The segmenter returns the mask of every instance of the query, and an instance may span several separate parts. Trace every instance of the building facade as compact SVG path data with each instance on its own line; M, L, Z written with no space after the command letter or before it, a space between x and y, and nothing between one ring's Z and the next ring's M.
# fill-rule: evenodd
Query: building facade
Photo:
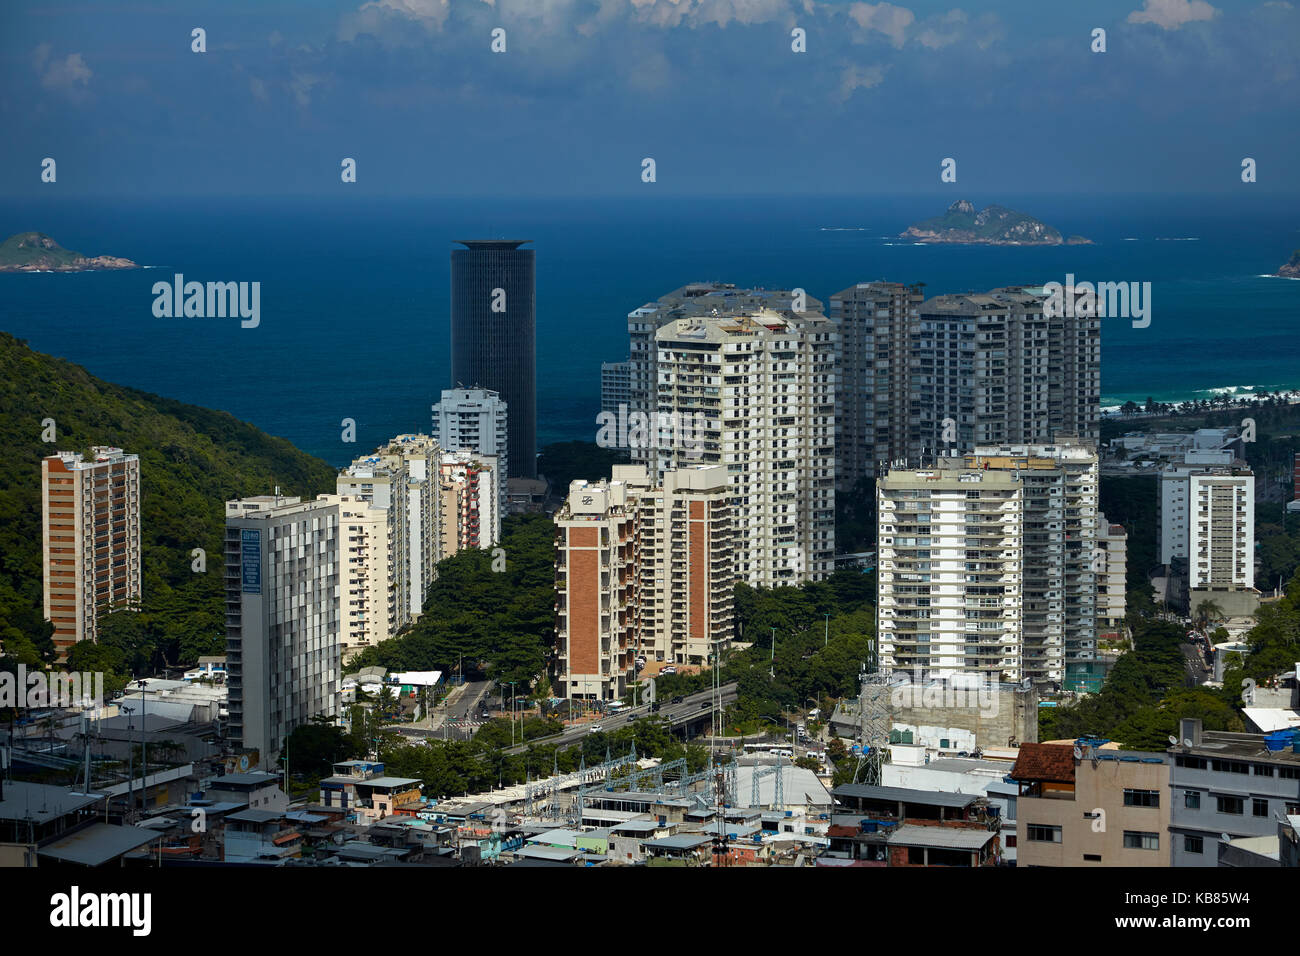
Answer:
M699 463L724 465L731 481L738 536L739 577L752 586L772 587L822 579L833 571L835 508L835 325L819 314L761 310L752 314L710 315L672 320L657 330L658 420L690 424L690 441L659 440L657 472Z
M1010 777L1020 785L1017 801L1017 867L1166 867L1170 860L1168 846L1171 809L1169 797L1170 767L1166 754L1100 749L1095 742L1082 740L1074 746L1055 744L1022 744Z
M1122 627L1126 616L1127 534L1123 526L1109 522L1104 513L1099 511L1096 520L1096 532L1094 558L1094 573L1097 584L1097 632L1116 631Z
M830 297L830 317L838 326L838 372L836 402L836 487L847 491L860 479L876 477L883 464L909 455L910 385L910 347L918 329L922 286L880 281L857 284Z
M77 452L59 452L42 460L42 496L43 616L54 625L53 642L61 659L76 642L97 639L99 617L110 608L135 607L141 599L140 469L138 456L124 453L119 447L93 446L89 461Z
M536 478L536 327L535 250L519 248L529 240L462 240L464 248L451 251L451 374L456 384L495 391L508 408L509 477Z
M488 548L498 544L501 538L501 495L499 491L501 476L499 463L495 456L477 454L469 451L449 451L442 454L439 466L440 474L441 513L443 517L441 551L442 557L449 557L464 548Z
M910 357L908 457L919 459L972 448L978 444L1053 442L1060 434L1098 440L1100 397L1100 322L1096 317L1049 317L1044 314L1045 295L1040 288L1006 287L983 294L941 295L920 304L916 329L907 350Z
M816 314L821 312L823 303L796 290L770 290L758 288L738 288L733 284L718 282L696 282L687 284L628 314L629 356L627 363L627 399L629 412L652 416L658 408L658 349L656 338L659 329L672 320L694 316L737 314L759 310L792 311L798 305L801 311ZM628 450L632 462L656 466L656 449L633 443ZM617 414L616 407L604 409Z
M509 475L508 408L497 392L486 389L457 389L443 389L440 402L432 406L433 437L443 449L450 451L471 451L480 455L490 455L496 458L502 475ZM505 512L507 481L500 481L501 511Z
M1266 735L1205 731L1199 718L1180 719L1179 742L1170 748L1172 808L1170 824L1172 866L1217 866L1223 834L1232 839L1276 836L1280 819L1300 813L1300 754L1289 747L1272 750L1266 745Z
M332 717L340 712L341 643L340 590L342 579L338 504L323 501L303 503L297 498L263 496L226 502L225 575L227 635L228 739L236 749L257 750L263 768L272 769L286 738L294 729L318 715Z
M1098 512L1099 474L1095 443L1087 440L1061 438L1054 444L978 445L967 461L968 467L1009 472L1022 485L1022 578L1023 675L1037 683L1064 683L1068 689L1098 691L1101 677L1096 648L1096 517Z
M635 658L707 667L729 646L734 626L733 610L736 558L730 484L722 466L698 466L669 471L656 483L643 466L614 466L612 480L593 483L574 481L565 505L555 517L557 533L556 579L557 603L556 687L561 696L607 699L621 695L635 675Z
M1023 487L1012 472L954 467L920 472L893 470L877 482L878 548L877 587L877 629L880 669L904 669L929 677L948 677L961 673L983 674L989 680L1020 681L1025 675L1023 635L1023 569L1022 554Z

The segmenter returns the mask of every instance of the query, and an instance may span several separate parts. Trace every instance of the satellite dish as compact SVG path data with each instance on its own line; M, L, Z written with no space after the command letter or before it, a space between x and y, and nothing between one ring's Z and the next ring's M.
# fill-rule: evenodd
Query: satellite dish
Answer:
M239 757L239 768L240 772L246 772L249 767L249 759L246 754Z
M1228 833L1224 832L1225 833L1221 833L1221 838L1223 842L1229 842L1233 839Z
M1073 749L1073 755L1075 759L1081 759L1083 756L1083 751L1081 747L1075 746Z
M1178 743L1177 737L1173 735L1169 735L1168 738L1169 743L1176 746Z
M1194 746L1193 742L1190 738L1186 738L1182 741L1184 746L1190 748Z

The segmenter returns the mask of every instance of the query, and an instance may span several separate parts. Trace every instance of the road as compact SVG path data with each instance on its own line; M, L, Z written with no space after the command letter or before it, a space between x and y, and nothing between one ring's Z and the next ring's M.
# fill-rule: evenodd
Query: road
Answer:
M1198 686L1210 678L1211 673L1205 662L1204 654L1198 646L1190 643L1184 643L1179 645L1185 660L1185 670L1190 686Z
M685 696L680 704L673 704L666 701L660 701L660 710L654 715L665 719L674 724L704 716L711 712L713 691L707 690ZM606 732L616 730L636 719L651 716L649 705L644 704L619 714L604 716L597 724ZM533 740L530 744L568 745L581 741L590 731L593 724L585 724L570 728L560 734ZM738 699L737 686L734 682L722 685L722 702L724 707ZM506 749L506 753L523 753L527 748L527 744Z

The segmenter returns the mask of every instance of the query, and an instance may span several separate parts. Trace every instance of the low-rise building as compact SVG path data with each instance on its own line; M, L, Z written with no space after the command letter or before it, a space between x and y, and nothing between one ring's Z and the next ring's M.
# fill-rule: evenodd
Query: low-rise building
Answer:
M1023 744L1010 775L1020 786L1017 801L1017 866L1053 866L1160 867L1169 865L1168 834L1170 815L1169 787L1170 769L1166 754L1102 750L1103 741L1082 739L1073 746L1058 744Z

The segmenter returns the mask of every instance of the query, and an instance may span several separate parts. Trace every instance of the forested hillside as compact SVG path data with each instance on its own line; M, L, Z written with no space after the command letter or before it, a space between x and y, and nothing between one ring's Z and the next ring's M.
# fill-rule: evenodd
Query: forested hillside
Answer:
M333 467L229 415L104 382L73 363L33 351L17 338L0 332L0 635L8 661L32 664L50 657L49 626L42 619L40 459L59 450L87 451L91 445L115 445L141 457L143 612L110 616L93 660L116 672L138 672L148 667L191 663L201 654L223 652L222 558L223 501L234 497L267 493L279 484L284 494L310 496L334 490ZM206 550L207 573L193 573L190 554L195 547ZM56 441L44 442L45 419L53 419Z

